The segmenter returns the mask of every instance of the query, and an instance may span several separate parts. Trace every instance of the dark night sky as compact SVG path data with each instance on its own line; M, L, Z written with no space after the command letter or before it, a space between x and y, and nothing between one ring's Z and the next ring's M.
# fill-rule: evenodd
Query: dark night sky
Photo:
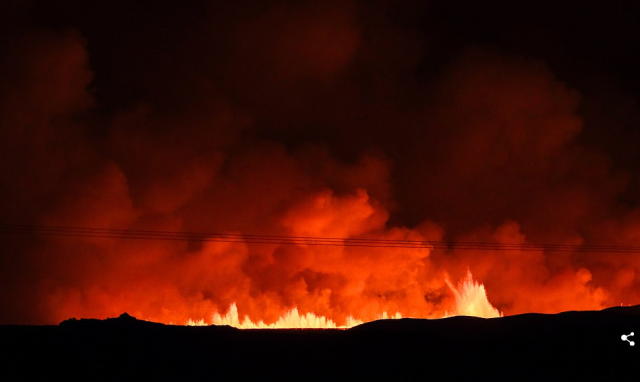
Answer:
M329 237L640 246L640 5L629 0L611 3L482 1L184 1L170 5L155 1L4 1L0 10L0 223L16 224ZM50 322L76 315L108 317L126 310L166 321L204 315L238 301L239 310L272 319L292 305L340 320L354 310L366 318L383 309L424 316L442 314L451 304L444 279L460 279L468 267L486 285L490 301L504 313L594 308L640 302L640 262L635 255L533 252L508 256L495 252L402 253L381 257L363 250L204 246L169 243L139 243L0 236L0 302L4 307L0 322Z

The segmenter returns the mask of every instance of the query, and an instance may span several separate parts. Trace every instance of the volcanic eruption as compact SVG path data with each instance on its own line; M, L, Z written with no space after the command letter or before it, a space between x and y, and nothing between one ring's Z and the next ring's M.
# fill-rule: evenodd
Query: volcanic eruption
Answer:
M1 324L54 324L72 317L108 318L126 312L138 318L162 323L231 325L241 327L348 327L382 318L439 318L455 315L495 317L534 312L553 313L570 310L591 310L640 303L640 183L638 79L613 63L624 62L637 69L632 55L600 62L591 52L616 53L609 47L628 41L601 28L602 40L576 41L572 24L550 30L527 30L518 20L480 26L439 2L330 1L278 2L195 1L171 6L150 2L68 1L58 7L43 1L8 3L0 22L0 290ZM565 18L591 26L590 18L637 27L622 11ZM516 12L524 19L538 13Z

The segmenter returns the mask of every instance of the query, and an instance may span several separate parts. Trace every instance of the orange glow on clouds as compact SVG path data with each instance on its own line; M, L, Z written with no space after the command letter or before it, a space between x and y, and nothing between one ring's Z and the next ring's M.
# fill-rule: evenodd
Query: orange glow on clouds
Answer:
M84 30L35 28L29 22L0 36L0 223L134 230L326 237L346 241L354 239L526 244L530 250L508 249L357 246L137 239L0 234L0 323L53 324L72 317L113 318L125 312L142 319L168 323L198 322L270 327L276 325L344 327L389 316L433 318L462 314L490 317L531 312L549 313L640 303L640 257L637 253L584 251L582 245L640 246L639 155L630 126L636 126L637 107L621 95L601 100L616 89L588 94L564 82L545 62L467 45L437 57L439 36L414 29L413 2L366 2L334 1L292 4L274 1L246 10L237 2L213 2L170 27L155 16L141 17L115 34L111 18ZM546 250L544 244L576 245L571 251ZM464 280L455 287L446 280Z

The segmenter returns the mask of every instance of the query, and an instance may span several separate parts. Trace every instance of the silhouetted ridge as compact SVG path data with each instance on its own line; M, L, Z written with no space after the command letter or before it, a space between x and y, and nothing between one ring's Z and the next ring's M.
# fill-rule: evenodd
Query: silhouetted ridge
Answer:
M72 318L64 321L59 324L63 327L78 326L84 326L119 327L121 328L147 326L165 326L164 324L148 321L140 320L132 316L126 312L115 318L107 318L103 320L97 319L88 319L84 318L80 319Z
M604 309L603 312L606 312L620 314L627 314L636 315L640 316L640 305L634 305L632 306L626 306L628 307L621 306L617 306Z
M514 380L522 381L623 380L635 373L640 347L634 344L640 339L631 334L640 332L639 306L609 308L599 311L573 311L556 314L527 314L488 319L463 316L432 320L422 319L381 320L364 324L348 330L241 330L225 326L194 327L166 325L140 320L125 313L115 319L69 319L56 326L0 326L0 352L3 356L3 368L0 372L0 380L42 380L46 379L103 380L292 380Z
M117 319L119 320L128 321L135 321L138 319L134 317L125 312L126 313L122 313Z

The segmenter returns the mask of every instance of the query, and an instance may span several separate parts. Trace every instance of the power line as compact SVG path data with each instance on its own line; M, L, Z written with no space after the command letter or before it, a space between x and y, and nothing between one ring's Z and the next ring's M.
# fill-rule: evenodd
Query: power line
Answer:
M640 246L586 245L512 243L485 242L436 241L426 240L397 240L358 238L317 237L305 236L266 235L211 232L168 231L96 228L14 224L0 224L0 234L35 235L88 238L150 240L213 242L221 242L259 244L325 246L420 249L443 250L528 251L577 252L600 252L640 254Z

